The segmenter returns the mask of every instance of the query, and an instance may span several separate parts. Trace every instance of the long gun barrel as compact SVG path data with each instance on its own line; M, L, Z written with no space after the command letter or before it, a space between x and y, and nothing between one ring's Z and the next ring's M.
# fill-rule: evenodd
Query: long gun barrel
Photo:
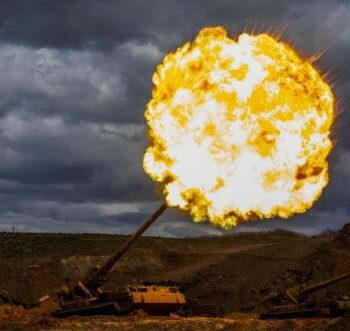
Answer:
M294 287L287 290L287 294L292 301L297 302L304 300L311 294L320 290L337 282L350 278L350 273L347 273L343 274L325 281L317 283L316 284L305 287L299 286Z
M97 289L99 285L101 280L110 270L125 253L136 239L140 237L148 228L167 208L166 203L163 203L142 225L138 228L136 232L127 239L115 254L110 257L98 270L85 284L86 288L90 291L93 291Z
M300 296L307 296L313 293L331 285L337 282L350 278L350 273L347 273L340 275L331 279L309 286L301 290Z

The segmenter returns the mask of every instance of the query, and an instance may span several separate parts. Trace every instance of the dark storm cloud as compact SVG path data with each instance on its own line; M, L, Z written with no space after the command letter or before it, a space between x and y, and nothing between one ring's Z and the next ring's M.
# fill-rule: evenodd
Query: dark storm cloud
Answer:
M204 26L216 24L225 25L231 30L242 29L248 25L263 29L270 28L276 28L276 23L287 19L290 14L302 16L298 12L299 4L303 5L306 1L296 0L291 2L275 0L267 1L248 0L244 1L220 0L216 1L206 0L154 0L147 2L140 0L95 1L91 0L59 1L52 3L45 1L8 0L0 3L0 36L2 41L40 47L69 48L80 48L84 47L110 49L121 43L132 40L140 40L151 39L163 42L166 47L177 46L179 41L191 39L198 29ZM318 1L308 1L310 7Z
M164 54L194 38L201 27L219 24L225 26L231 36L245 31L284 31L281 38L293 42L305 57L311 56L320 50L328 49L316 64L321 71L328 73L339 103L339 113L334 134L338 142L331 156L331 180L322 197L311 211L287 221L276 220L242 225L234 231L270 229L274 227L288 228L311 234L327 228L339 228L350 213L348 202L350 194L350 114L349 110L350 68L350 6L348 1L257 1L208 0L196 1L154 0L150 2L141 0L95 1L90 0L64 1L23 1L0 1L0 229L7 230L13 225L20 231L129 232L157 207L157 196L151 181L142 171L142 156L147 143L143 114L152 87L151 76ZM196 235L219 235L224 232L207 224L196 225L183 214L168 210L148 233L169 236Z
M141 159L144 146L145 135L141 127L134 125L117 126L109 124L101 125L86 122L76 123L68 123L58 117L43 117L30 112L21 111L19 112L12 112L5 117L0 124L2 132L2 143L0 147L2 154L2 160L0 164L0 175L2 179L18 183L12 189L12 193L26 192L31 189L43 194L43 198L48 195L52 198L60 200L82 200L86 199L99 200L117 199L123 201L133 199L152 200L152 188L147 184L148 180L141 167ZM55 184L70 184L69 190L63 186L63 190ZM11 188L2 188L8 192Z
M176 34L179 27L186 25L193 19L192 14L201 14L198 18L204 20L199 9L192 13L187 9L193 7L185 1L171 1L155 0L150 3L140 0L99 1L87 0L72 1L68 0L51 3L44 1L12 1L2 1L0 5L1 39L8 42L30 45L37 47L78 48L84 47L110 49L117 44L132 40L139 40L155 36L160 29L169 33L173 32ZM199 2L195 7L202 8Z

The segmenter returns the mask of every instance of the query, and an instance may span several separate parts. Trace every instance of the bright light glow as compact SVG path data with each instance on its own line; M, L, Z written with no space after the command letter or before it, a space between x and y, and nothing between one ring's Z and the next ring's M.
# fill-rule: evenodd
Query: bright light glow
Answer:
M144 169L153 180L162 183L168 205L189 211L195 221L208 220L227 229L235 226L238 222L279 216L285 218L308 209L319 197L328 180L328 168L327 157L333 145L329 137L333 118L333 96L330 88L310 63L302 59L287 45L266 34L255 35L241 34L236 42L228 37L225 30L220 27L204 28L192 43L188 43L166 56L153 75L154 88L145 113L149 130L150 144L144 156Z

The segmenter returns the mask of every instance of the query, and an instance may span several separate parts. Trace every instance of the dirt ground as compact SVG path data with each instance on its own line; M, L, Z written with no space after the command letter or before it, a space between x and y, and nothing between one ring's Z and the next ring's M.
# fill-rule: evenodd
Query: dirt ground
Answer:
M180 286L187 298L196 298L202 303L216 304L220 318L209 318L151 317L140 315L121 317L100 316L84 318L74 317L61 320L50 317L49 312L53 309L50 305L39 308L25 309L33 306L42 295L49 294L52 299L52 304L56 304L56 292L68 277L73 285L77 279L83 279L94 266L102 263L115 250L126 237L110 235L18 234L0 233L0 330L183 330L309 330L346 331L350 330L349 318L270 321L261 321L256 317L263 310L262 299L276 289L283 290L301 283L312 284L349 271L350 261L350 223L339 232L309 237L283 231L252 234L239 234L220 238L216 237L176 239L148 237L140 238L108 275L105 285L106 290L129 284L138 284L148 281L159 283L171 280ZM314 298L332 298L350 294L350 281L346 280L314 294Z
M100 331L111 330L125 331L140 330L150 331L157 330L167 330L188 331L192 330L205 331L214 331L218 330L227 331L243 331L247 330L258 331L320 330L331 331L345 331L350 329L350 318L320 319L322 318L285 320L279 321L274 320L266 321L259 320L257 315L251 314L232 314L225 318L215 318L197 317L185 318L174 315L167 317L157 317L145 316L141 314L120 317L110 316L104 316L82 317L74 316L64 319L50 318L49 311L38 308L26 310L22 308L9 305L4 305L0 307L0 330L25 331L43 330L58 331L69 330L73 331L78 330Z

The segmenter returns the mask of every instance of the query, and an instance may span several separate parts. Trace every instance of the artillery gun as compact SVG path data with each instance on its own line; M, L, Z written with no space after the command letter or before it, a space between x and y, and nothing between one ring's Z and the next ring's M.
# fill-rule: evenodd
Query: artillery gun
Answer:
M277 293L273 293L263 299L263 302L267 309L260 316L261 319L281 319L307 317L320 316L330 316L328 317L340 316L350 312L350 299L347 295L340 298L332 298L320 301L318 300L310 299L309 296L331 285L346 279L350 279L350 273L346 273L336 277L308 286L303 284L290 288L283 292Z
M75 287L70 288L68 284L62 287L58 294L60 309L53 313L53 317L66 317L72 315L79 315L83 316L94 315L124 315L141 309L150 315L168 315L173 312L182 311L184 315L204 315L206 316L215 314L215 307L211 305L202 305L197 302L188 302L183 293L181 293L178 287L172 285L166 286L154 284L150 285L133 285L116 288L112 291L103 290L101 287L105 280L106 275L127 251L134 241L142 235L148 228L166 209L168 205L164 204L141 225L134 234L130 236L112 256L89 277L84 281L78 280Z

